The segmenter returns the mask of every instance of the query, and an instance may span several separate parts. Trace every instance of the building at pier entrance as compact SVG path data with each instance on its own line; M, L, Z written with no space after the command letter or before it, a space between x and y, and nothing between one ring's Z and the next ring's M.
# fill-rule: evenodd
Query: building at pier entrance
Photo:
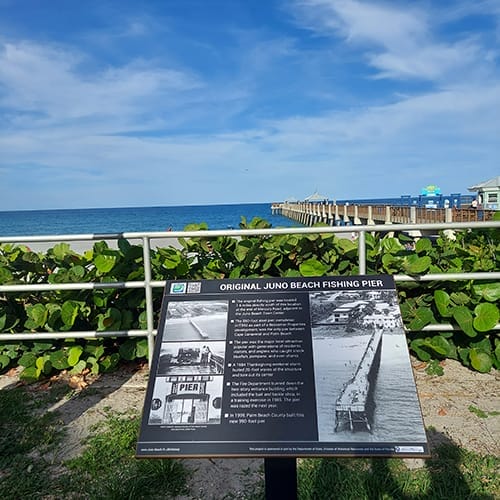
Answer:
M468 190L477 193L477 201L481 207L487 210L500 210L500 175L487 181L479 183L468 188Z
M168 425L203 424L218 423L220 419L220 399L221 393L210 388L215 381L213 376L208 375L204 376L196 375L192 376L171 376L162 378L157 381L152 401L149 419L149 425Z

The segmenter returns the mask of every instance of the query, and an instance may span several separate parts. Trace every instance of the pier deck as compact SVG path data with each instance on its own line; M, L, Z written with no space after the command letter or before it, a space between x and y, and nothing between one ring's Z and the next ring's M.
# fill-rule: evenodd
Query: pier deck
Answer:
M378 371L383 334L382 330L376 330L372 335L368 343L354 375L344 386L336 402L335 411L336 422L335 427L335 431L342 430L347 427L350 431L358 430L358 429L371 431L371 421L373 410L373 392Z

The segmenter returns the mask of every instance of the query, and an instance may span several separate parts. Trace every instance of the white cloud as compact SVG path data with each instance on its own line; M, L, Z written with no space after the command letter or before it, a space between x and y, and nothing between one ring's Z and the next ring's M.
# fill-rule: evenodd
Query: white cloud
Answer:
M363 2L355 0L301 0L297 5L297 23L303 23L310 29L335 37L341 37L348 46L362 48L369 64L378 71L377 78L416 78L440 82L451 76L456 78L457 71L465 72L486 58L481 53L481 45L467 34L462 40L450 42L438 41L434 32L435 25L440 24L438 11L426 11L413 4Z
M5 43L0 50L0 82L3 88L0 105L16 114L30 112L29 121L36 120L39 116L45 126L49 120L53 124L66 120L83 119L89 117L105 117L142 115L144 104L161 98L164 103L174 102L178 93L191 90L201 85L197 78L174 69L155 67L143 61L134 61L122 67L112 67L80 75L79 66L85 62L85 57L80 53L56 47L37 45L27 42L21 43Z

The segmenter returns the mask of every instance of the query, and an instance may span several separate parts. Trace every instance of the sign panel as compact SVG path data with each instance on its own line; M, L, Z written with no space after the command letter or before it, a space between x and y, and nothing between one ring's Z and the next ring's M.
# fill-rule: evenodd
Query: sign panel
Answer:
M169 281L166 285L137 448L137 457L310 456L428 456L428 447L414 381L394 283L390 276L358 276L354 277L274 278L227 280Z

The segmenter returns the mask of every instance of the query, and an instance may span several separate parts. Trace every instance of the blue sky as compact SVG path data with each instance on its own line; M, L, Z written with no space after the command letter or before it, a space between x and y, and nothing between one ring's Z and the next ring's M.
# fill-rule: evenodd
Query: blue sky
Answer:
M332 199L385 197L419 193L428 184L437 184L444 193L467 192L467 187L500 175L500 0L445 1L265 0L175 0L151 1L0 0L0 210L51 208L172 205L279 201L289 197L304 198L316 190Z

